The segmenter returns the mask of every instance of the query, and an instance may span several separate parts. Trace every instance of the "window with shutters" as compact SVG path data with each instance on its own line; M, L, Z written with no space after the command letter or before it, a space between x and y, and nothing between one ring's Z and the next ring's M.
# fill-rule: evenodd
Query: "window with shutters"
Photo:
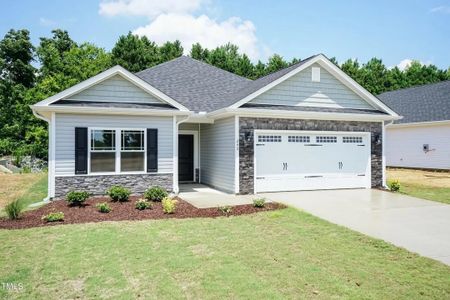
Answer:
M146 131L143 129L90 129L90 145L89 149L90 161L90 173L118 173L145 172L146 168Z

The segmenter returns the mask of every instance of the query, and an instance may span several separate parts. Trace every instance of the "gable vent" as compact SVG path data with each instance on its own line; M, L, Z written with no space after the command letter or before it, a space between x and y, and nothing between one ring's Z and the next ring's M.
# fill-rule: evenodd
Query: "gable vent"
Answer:
M312 67L312 82L320 82L320 68L318 67Z

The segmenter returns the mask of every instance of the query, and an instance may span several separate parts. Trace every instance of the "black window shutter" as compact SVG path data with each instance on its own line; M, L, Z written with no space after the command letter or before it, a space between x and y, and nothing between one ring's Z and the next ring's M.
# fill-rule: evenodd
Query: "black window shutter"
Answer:
M158 130L156 129L147 129L147 172L157 172L158 170Z
M75 174L87 174L88 154L88 129L86 128L76 127L75 130Z

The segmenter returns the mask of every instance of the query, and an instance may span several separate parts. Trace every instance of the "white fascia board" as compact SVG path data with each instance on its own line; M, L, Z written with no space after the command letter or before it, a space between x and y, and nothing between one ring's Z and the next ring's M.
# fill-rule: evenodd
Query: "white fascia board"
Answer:
M387 115L373 115L367 114L345 113L324 112L302 111L285 111L264 109L241 108L237 109L225 108L209 114L209 118L216 119L214 120L236 115L243 117L256 117L279 118L301 119L324 120L334 120L357 121L386 121L399 119L402 117Z
M414 127L429 126L433 126L450 125L450 120L445 120L441 121L432 121L424 122L404 123L396 124L394 123L386 125L387 128L403 128Z
M114 76L119 75L128 80L140 88L163 101L177 108L182 111L188 111L188 109L184 106L168 96L152 86L140 78L120 66L115 66L111 68L90 78L75 85L61 92L35 104L35 106L47 106L55 102L64 98L67 98Z
M317 63L323 67L354 92L360 96L370 104L394 117L399 115L396 113L378 99L355 81L338 67L330 61L323 55L319 54L307 62L276 80L233 104L228 108L237 108L250 101L256 97L269 90L284 81L302 71L315 63Z
M94 114L117 115L140 115L163 116L188 115L193 113L189 111L171 110L160 110L136 108L122 108L100 107L82 107L62 105L43 106L33 105L29 107L34 111L39 113L44 112L70 113L74 114L78 113L85 114Z

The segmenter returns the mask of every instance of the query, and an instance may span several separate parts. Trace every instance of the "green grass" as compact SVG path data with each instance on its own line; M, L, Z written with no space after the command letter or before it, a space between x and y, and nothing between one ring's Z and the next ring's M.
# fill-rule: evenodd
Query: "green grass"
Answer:
M431 187L417 184L405 183L401 184L400 192L401 193L424 199L450 204L450 188L444 187Z
M28 189L23 195L18 198L25 206L42 201L43 199L47 197L48 181L48 177L46 175L41 178Z
M134 299L139 297L154 299L213 299L231 298L258 299L300 298L395 299L415 299L419 298L450 299L450 267L407 251L329 223L305 213L290 208L284 210L237 217L210 219L195 219L96 223L77 225L68 225L12 231L0 230L0 282L23 283L24 289L19 292L10 292L0 289L0 298L44 299L49 297L65 299L84 298Z

